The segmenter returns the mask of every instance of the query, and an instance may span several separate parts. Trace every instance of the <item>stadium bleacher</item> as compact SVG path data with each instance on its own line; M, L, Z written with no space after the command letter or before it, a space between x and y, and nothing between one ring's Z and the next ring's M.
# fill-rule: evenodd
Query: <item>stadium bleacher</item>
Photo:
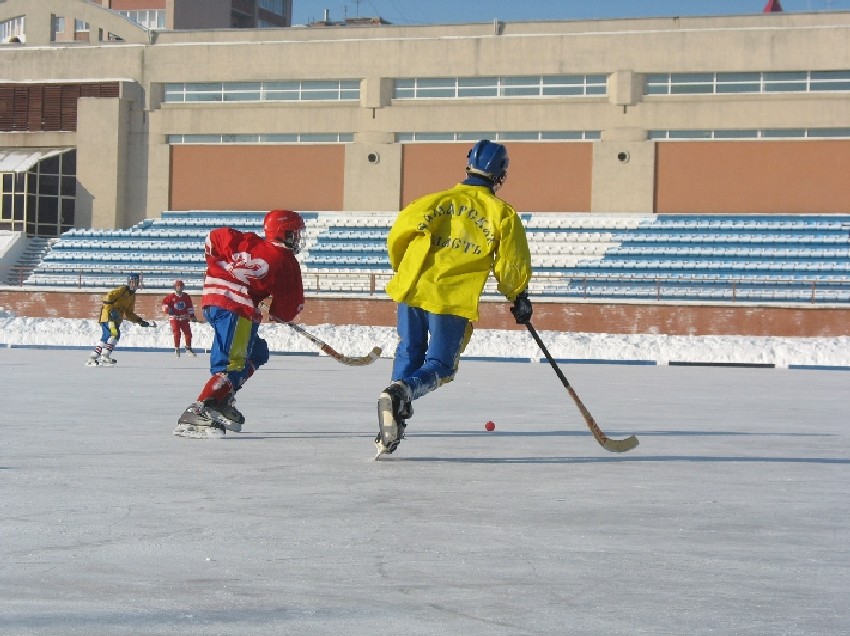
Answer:
M569 299L708 301L767 303L850 303L850 215L694 215L523 213L535 274L529 290L533 295ZM203 244L205 235L215 227L226 226L261 233L264 212L165 211L160 219L149 219L127 230L72 230L62 235L24 283L39 286L104 287L120 284L128 270L142 273L144 288L169 289L175 278L182 278L190 290L200 290L204 269ZM307 292L335 294L381 294L391 272L386 253L386 237L396 215L392 213L305 212L307 245L300 257ZM497 294L492 278L484 294Z

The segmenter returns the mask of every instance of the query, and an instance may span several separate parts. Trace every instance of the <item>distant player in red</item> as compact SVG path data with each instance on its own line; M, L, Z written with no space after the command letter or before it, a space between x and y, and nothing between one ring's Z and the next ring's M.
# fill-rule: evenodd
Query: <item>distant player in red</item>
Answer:
M210 378L194 403L189 406L179 419L174 435L193 437L207 437L211 427L240 432L245 419L234 405L234 395L257 369L269 360L269 351L266 341L258 336L258 329L262 316L258 305L271 296L268 312L270 321L291 322L303 308L304 300L300 266L295 256L303 246L305 224L300 215L289 210L272 210L264 218L264 238L250 232L244 233L226 227L213 230L206 239L205 254L207 264L202 303L205 318L213 329L213 341L210 354Z
M182 280L176 280L174 284L174 292L165 297L162 302L162 310L168 317L173 335L176 357L180 356L181 333L185 341L186 353L193 357L196 355L192 348L192 334L190 323L197 320L194 313L193 301L189 295L184 292L184 284Z

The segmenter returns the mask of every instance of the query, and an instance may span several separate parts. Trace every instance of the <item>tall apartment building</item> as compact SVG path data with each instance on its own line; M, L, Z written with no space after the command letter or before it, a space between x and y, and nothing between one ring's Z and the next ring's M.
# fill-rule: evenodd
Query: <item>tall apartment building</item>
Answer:
M93 0L94 2L128 17L146 28L173 29L229 28L262 28L291 26L292 12L292 0Z
M291 27L292 17L292 0L91 0L92 3L100 5L117 13L146 29L188 30L193 29L248 28ZM76 15L52 15L50 40L56 42L84 41L89 42L122 39L118 35L98 30L93 31L89 22ZM10 20L0 22L0 42L27 42L27 31L24 16L17 16Z

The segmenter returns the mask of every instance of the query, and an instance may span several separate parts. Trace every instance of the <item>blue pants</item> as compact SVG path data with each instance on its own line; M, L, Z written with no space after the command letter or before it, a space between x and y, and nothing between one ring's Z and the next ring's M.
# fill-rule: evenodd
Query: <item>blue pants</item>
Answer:
M210 374L226 373L235 391L239 389L244 383L259 367L268 362L270 354L266 341L258 336L258 323L228 310L213 306L206 306L203 311L206 319L213 329L213 340L210 355Z
M392 373L392 381L401 380L411 388L414 400L436 389L443 383L453 379L460 355L471 332L471 325L468 319L453 315L435 314L400 302L397 309L397 327L399 342L396 350Z
M120 322L108 321L100 323L102 330L101 342L105 344L112 340L113 345L121 338L120 326Z

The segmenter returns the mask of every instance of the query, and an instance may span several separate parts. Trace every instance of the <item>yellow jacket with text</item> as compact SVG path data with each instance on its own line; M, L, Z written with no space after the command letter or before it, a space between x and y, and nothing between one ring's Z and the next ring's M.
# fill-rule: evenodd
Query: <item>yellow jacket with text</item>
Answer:
M112 290L103 296L99 322L114 322L119 325L122 320L128 320L134 323L141 323L143 319L138 316L134 313L135 308L136 294L126 285L122 285ZM120 315L120 319L116 321L110 317L110 311L116 309Z
M532 274L530 254L524 228L518 215L511 206L491 193L488 187L459 184L453 188L417 199L400 212L388 236L388 252L394 275L385 289L392 299L437 314L451 314L477 321L480 296L491 270L498 284L498 289L510 302L527 287Z

